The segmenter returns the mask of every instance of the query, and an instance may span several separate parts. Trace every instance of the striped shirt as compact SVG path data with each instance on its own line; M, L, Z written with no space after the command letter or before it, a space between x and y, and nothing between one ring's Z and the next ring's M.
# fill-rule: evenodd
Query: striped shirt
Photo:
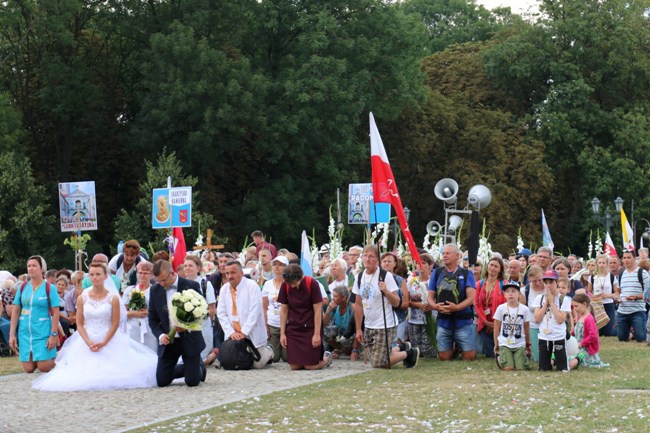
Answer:
M638 267L631 272L626 269L622 274L620 278L620 288L621 292L620 296L621 300L618 310L618 314L631 314L637 312L645 312L645 304L643 297L644 288L648 288L650 285L650 276L647 271L642 270L643 286L641 284L638 277ZM635 296L640 299L632 301L625 300L629 296Z

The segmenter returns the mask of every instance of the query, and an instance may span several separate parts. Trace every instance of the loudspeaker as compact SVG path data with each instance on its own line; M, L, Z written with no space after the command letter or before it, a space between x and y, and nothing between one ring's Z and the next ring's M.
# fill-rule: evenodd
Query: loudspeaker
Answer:
M486 207L490 204L491 200L491 193L489 189L485 186L480 184L472 187L468 194L468 203L472 206L477 209L482 209Z
M430 236L435 237L441 230L441 226L439 222L433 220L428 223L426 227L426 231L429 235Z
M457 215L452 215L449 217L448 224L448 230L455 233L462 224L463 221L461 217Z
M434 193L437 198L445 202L450 204L455 203L457 199L456 196L458 192L458 185L456 181L450 178L445 178L438 181L434 189Z

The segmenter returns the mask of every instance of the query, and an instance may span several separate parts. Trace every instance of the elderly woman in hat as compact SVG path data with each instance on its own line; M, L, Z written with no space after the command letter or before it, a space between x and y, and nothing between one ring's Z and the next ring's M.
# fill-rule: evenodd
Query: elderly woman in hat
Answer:
M280 344L287 349L288 362L292 370L304 369L309 370L316 370L331 365L333 355L329 352L323 352L322 337L322 304L323 298L318 284L316 280L304 275L300 266L296 264L289 264L283 274L284 281L281 286L278 296L278 302L282 304L280 312Z

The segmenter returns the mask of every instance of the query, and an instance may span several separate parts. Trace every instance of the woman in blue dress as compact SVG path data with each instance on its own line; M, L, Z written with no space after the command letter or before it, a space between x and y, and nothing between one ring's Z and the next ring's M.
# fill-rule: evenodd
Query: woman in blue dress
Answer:
M30 280L19 289L14 300L14 310L12 315L9 344L13 350L19 349L19 357L25 371L30 374L37 369L43 372L48 372L55 366L56 350L59 340L58 331L60 298L55 287L51 286L48 294L43 276L47 269L45 261L41 256L31 256L27 262L27 272ZM16 330L19 322L18 339L16 339Z

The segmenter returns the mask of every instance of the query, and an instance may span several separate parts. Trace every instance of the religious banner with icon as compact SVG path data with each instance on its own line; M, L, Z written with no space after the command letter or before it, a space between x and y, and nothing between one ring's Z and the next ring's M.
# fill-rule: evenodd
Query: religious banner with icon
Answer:
M175 188L161 188L153 190L152 201L152 229L168 229L171 227L191 227L191 217L192 187L177 187Z
M349 184L348 213L348 224L365 224L388 223L390 220L390 211L391 207L390 203L374 203L373 198L372 183L365 183L363 184ZM377 214L377 218L375 218L375 209Z
M63 232L72 232L92 230L97 230L98 226L95 189L95 181L84 181L82 182L77 182L59 183L59 199L61 230Z

